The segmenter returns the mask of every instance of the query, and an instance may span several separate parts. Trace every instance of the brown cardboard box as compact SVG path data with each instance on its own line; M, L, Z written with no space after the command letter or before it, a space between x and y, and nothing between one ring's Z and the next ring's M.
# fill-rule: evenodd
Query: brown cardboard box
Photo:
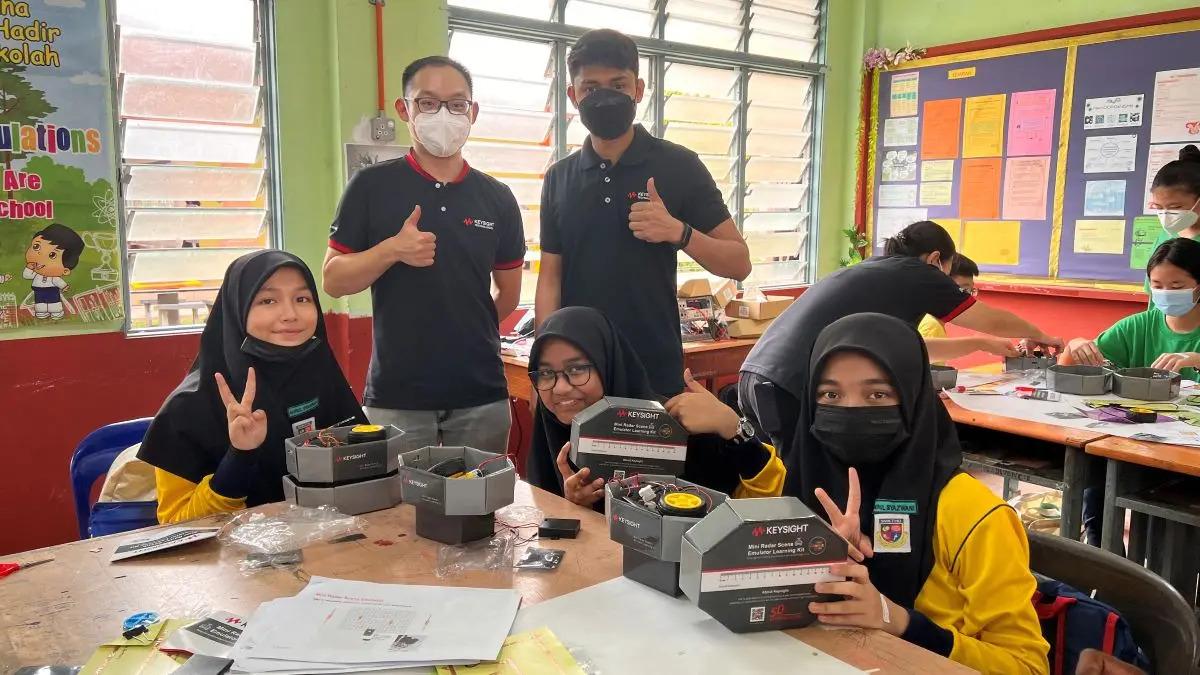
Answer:
M772 319L780 315L795 300L791 296L767 296L764 301L735 300L729 303L725 309L726 314L731 318L762 320Z
M729 336L733 338L753 338L761 336L772 321L772 319L763 320L745 319L733 319L727 324Z
M714 298L714 307L722 309L737 295L736 282L730 279L720 280L714 283L709 278L690 279L679 286L677 295L681 298L690 298L710 296Z

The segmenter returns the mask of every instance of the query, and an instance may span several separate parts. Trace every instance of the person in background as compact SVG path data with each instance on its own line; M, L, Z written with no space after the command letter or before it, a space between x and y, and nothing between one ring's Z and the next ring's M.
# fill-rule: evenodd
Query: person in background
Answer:
M282 478L286 473L284 439L318 429L367 421L328 344L314 280L307 266L297 256L277 250L261 250L242 256L229 266L201 336L199 353L181 384L169 395L152 422L136 456L154 467L159 523L173 523L283 500Z
M1058 349L1063 342L1015 315L977 301L975 297L962 291L949 276L957 252L951 236L940 226L930 221L921 221L908 226L885 242L885 255L870 258L858 264L837 271L813 285L774 320L744 361L739 386L740 406L758 429L767 434L792 472L789 454L807 384L808 357L819 329L846 315L864 312L877 312L893 316L915 327L926 316L1000 338L1027 338L1035 344ZM954 338L930 338L925 341L931 358L937 362L963 355ZM1010 340L980 337L987 352L1007 356L1018 354Z
M681 250L714 275L742 280L752 271L748 249L726 206L723 194L695 152L651 135L643 126L632 124L646 84L639 76L639 50L630 38L613 30L592 30L579 37L566 60L571 80L567 92L589 134L581 149L553 165L545 175L541 204L541 257L535 311L539 324L560 307L577 305L599 308L627 336L646 365L654 390L671 395L683 391L683 359L676 292L677 252Z
M1151 186L1151 200L1148 207L1156 212L1162 226L1154 245L1156 250L1163 243L1177 237L1195 240L1200 237L1200 149L1195 145L1187 145L1179 151L1178 158L1164 165L1156 174ZM1149 294L1151 288L1147 279L1145 288Z
M533 440L524 478L531 484L584 506L601 507L604 493L603 479L590 479L588 467L577 471L569 462L571 423L576 415L606 395L649 400L661 400L649 382L641 360L619 330L598 309L568 306L555 312L543 322L542 331L533 344L530 357L530 377L538 393ZM785 471L774 450L758 441L748 423L685 372L686 390L665 402L666 409L690 433L686 463L681 478L738 497L779 496Z
M926 315L918 326L918 331L927 342L931 339L937 340L935 348L943 359L957 358L978 351L989 351L994 354L999 349L1006 356L1009 352L1009 341L981 335L952 338L947 336L944 324L931 315ZM975 279L979 274L979 269L976 263L961 253L956 253L951 267L950 276L962 291L973 297L978 297L978 292L975 286Z
M377 424L392 424L404 430L403 444L408 450L433 445L463 445L494 452L506 452L510 425L510 411L500 352L498 322L509 315L519 302L525 244L519 205L508 186L469 166L461 153L480 108L472 100L472 77L459 62L433 55L410 63L402 75L404 98L395 102L398 115L408 124L413 148L406 157L358 170L346 188L333 223L323 270L324 290L336 298L371 288L373 303L373 348L364 400L368 416Z
M947 416L932 385L925 346L913 327L896 318L879 314L858 314L835 320L821 331L812 350L805 409L792 455L799 457L798 481L790 482L785 494L798 497L817 512L824 510L835 529L850 543L853 561L832 566L831 574L844 580L817 582L815 591L844 597L841 601L811 603L810 609L823 624L879 629L982 672L994 674L1048 674L1048 650L1031 598L1037 585L1029 566L1029 544L1018 514L983 484L960 470L962 452L953 422Z

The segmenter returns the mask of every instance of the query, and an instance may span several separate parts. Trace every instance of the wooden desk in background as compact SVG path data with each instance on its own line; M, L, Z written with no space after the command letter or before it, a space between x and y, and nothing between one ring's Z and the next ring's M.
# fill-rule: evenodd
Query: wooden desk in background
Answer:
M721 378L728 376L737 376L746 357L757 339L731 339L718 341L689 342L683 345L685 367L691 369L693 377L704 382L708 388L716 393L716 382ZM533 389L528 374L528 358L524 356L502 355L510 397L533 404Z
M122 620L135 612L154 611L165 617L188 617L207 610L222 609L249 616L261 602L298 593L311 575L390 583L506 588L518 589L525 604L533 604L618 577L621 566L621 550L609 537L604 516L522 483L518 484L516 504L534 505L547 516L577 518L582 522L579 539L554 541L553 546L567 551L562 566L555 572L475 571L451 578L436 577L438 544L415 536L412 507L403 506L363 516L368 523L365 539L339 544L322 544L306 547L301 571L265 570L245 576L237 568L237 557L212 540L115 564L107 562L115 545L136 535L125 534L61 545L13 557L25 561L52 555L56 561L21 571L0 582L0 673L9 673L24 665L83 664L97 646L119 634ZM808 629L788 631L793 636L860 669L882 673L968 673L974 671L880 631ZM207 519L197 524L214 524L223 519Z

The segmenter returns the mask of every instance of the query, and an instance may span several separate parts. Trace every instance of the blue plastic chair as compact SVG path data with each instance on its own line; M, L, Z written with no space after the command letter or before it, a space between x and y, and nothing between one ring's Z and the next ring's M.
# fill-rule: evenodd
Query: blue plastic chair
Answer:
M118 454L133 445L142 441L153 418L148 417L106 425L86 436L75 450L70 463L70 473L76 515L81 539L130 530L157 524L156 502L116 502L99 505L94 515L90 502L92 488L96 480L107 473Z

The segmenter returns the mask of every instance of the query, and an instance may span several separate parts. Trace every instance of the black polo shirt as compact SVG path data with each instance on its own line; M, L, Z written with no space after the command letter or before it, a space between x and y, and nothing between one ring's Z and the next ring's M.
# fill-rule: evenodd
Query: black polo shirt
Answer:
M647 182L651 176L670 214L705 234L731 217L721 192L695 152L652 135L637 124L633 142L615 165L595 153L589 136L580 150L551 166L545 177L541 205L541 247L545 252L562 255L561 306L591 306L604 312L631 344L645 366L655 391L668 396L683 390L683 360L676 293L677 248L671 243L650 244L637 239L629 229L629 214L634 201L649 201Z
M797 399L802 400L809 385L809 364L816 339L824 327L843 317L858 313L872 312L894 316L916 327L927 313L944 322L951 321L975 303L976 299L959 288L950 276L915 257L903 256L871 257L861 263L834 272L808 289L772 323L746 358L741 370L755 373L777 384Z
M521 267L526 250L519 206L508 186L466 165L456 181L443 184L424 171L411 153L405 158L384 162L358 171L346 188L331 228L329 247L344 253L365 251L397 233L416 205L423 207L419 228L437 235L434 265L419 269L400 262L390 267L372 286L374 340L364 402L365 406L406 410L448 410L482 405L505 399L507 388L499 353L498 319L491 293L491 271Z

